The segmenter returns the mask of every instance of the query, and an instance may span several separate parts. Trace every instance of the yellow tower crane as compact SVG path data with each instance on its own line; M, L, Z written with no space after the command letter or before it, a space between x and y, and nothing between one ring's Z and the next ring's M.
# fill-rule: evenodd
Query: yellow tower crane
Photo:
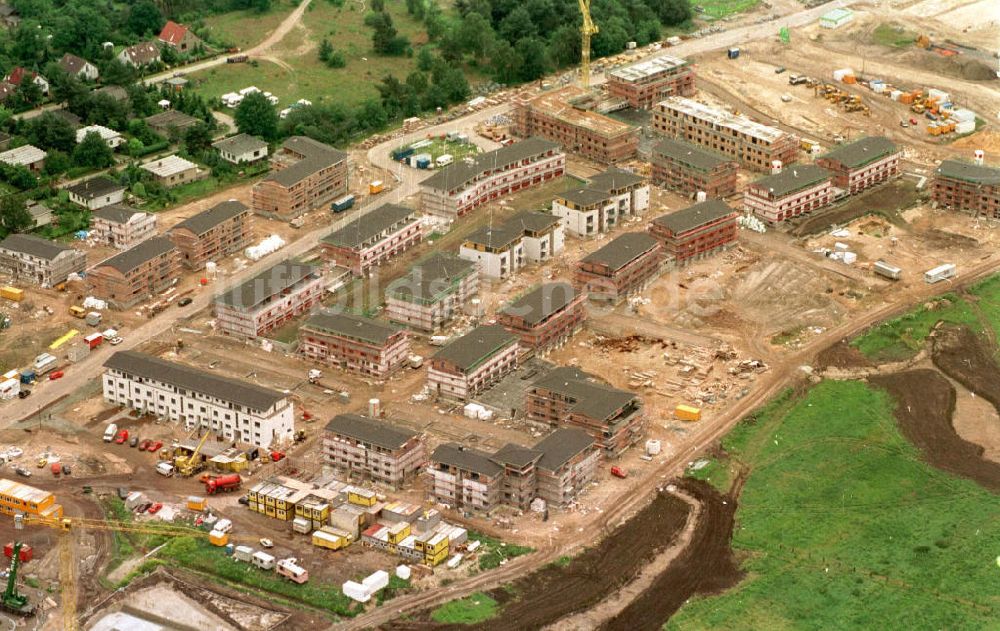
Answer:
M59 562L60 567L59 574L63 620L63 629L67 631L75 631L79 628L77 614L78 588L74 555L72 530L86 530L120 532L172 537L186 536L200 538L205 538L209 536L208 532L188 527L164 525L153 526L98 519L84 518L59 518L16 514L15 519L15 529L20 530L27 525L48 527L58 530ZM231 540L251 541L250 537L230 537Z
M599 32L597 25L593 22L590 11L590 0L578 0L581 13L583 19L581 29L581 42L582 46L581 55L581 86L585 89L589 89L590 85L590 71L591 37Z

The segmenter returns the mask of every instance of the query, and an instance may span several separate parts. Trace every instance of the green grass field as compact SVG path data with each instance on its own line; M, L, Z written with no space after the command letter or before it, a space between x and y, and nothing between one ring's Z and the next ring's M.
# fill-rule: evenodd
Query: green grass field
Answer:
M969 325L978 330L981 329L980 321L974 309L964 300L954 294L945 294L937 301L930 303L934 308L923 306L914 311L873 327L850 343L869 358L880 362L902 360L917 355L932 327L940 320ZM995 317L1000 324L1000 310L994 310ZM996 290L1000 297L1000 283ZM994 278L994 282L1000 282L1000 278Z
M234 46L245 50L258 44L262 41L294 10L295 6L292 2L286 0L275 3L271 10L266 13L261 14L253 10L243 10L229 12L204 19L206 35L213 41L226 46Z
M873 43L885 46L899 48L912 45L917 40L917 34L911 31L906 30L891 24L883 23L876 28L872 34L872 39Z
M206 97L213 98L253 85L280 98L279 107L286 107L302 97L316 103L329 102L356 104L378 96L375 86L385 75L390 74L402 79L415 68L415 59L408 57L381 57L372 52L371 29L363 24L364 16L359 3L349 2L338 8L327 0L313 0L303 16L301 24L290 32L270 53L274 60L262 59L256 64L234 64L216 67L190 76L196 83L195 89ZM386 5L400 34L408 38L412 44L427 40L422 25L407 14L403 0L387 0ZM318 45L325 38L346 57L347 64L344 68L331 69L318 59ZM234 18L229 28L224 20L220 28L242 29L239 20Z
M498 606L496 601L484 593L476 592L465 598L449 602L434 610L431 614L431 618L436 622L446 624L474 624L486 621L496 616L498 612Z
M699 7L703 10L694 16L709 19L718 19L753 9L759 4L759 0L691 0L692 7Z
M826 381L797 398L788 393L737 426L723 442L729 456L727 466L742 462L750 471L741 495L733 546L748 575L738 587L714 597L692 599L666 624L667 629L867 629L893 627L911 629L995 629L1000 615L997 557L1000 546L1000 509L995 496L970 481L952 477L923 463L917 450L900 435L892 415L893 402L888 395L859 382Z
M985 325L989 326L997 337L1000 338L1000 275L996 275L987 278L970 288L969 293L978 299L977 306Z

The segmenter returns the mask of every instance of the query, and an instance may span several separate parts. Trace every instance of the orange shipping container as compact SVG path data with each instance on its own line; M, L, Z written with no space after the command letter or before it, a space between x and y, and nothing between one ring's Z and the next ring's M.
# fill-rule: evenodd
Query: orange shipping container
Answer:
M845 75L843 78L843 82L849 84L856 84L857 80L855 76L853 75Z

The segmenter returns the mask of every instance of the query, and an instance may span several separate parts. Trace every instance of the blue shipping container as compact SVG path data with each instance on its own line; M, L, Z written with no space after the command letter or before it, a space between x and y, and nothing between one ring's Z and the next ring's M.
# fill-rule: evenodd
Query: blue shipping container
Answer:
M334 201L331 205L331 210L335 213L343 212L353 206L356 198L352 195L348 195Z

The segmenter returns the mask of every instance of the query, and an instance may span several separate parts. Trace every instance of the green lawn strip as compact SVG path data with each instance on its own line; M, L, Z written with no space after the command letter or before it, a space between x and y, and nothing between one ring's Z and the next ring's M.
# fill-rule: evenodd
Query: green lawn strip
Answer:
M722 18L739 13L747 11L757 6L760 0L693 0L692 7L702 7L701 13L696 13L696 17L702 17L716 19Z
M978 298L978 306L986 325L990 326L996 336L1000 339L1000 275L995 275L987 278L971 287L968 292Z
M923 463L917 450L900 435L892 414L894 403L888 395L859 382L825 381L797 400L789 395L738 426L731 440L723 441L730 457L745 464L750 472L740 498L733 547L748 575L738 587L718 596L691 599L667 624L668 629L850 629L879 628L892 624L907 628L981 629L993 626L1000 615L1000 601L996 589L996 552L1000 547L1000 510L994 496L972 482L952 477Z
M156 553L156 557L165 560L171 565L179 566L260 591L269 595L276 595L345 617L353 617L360 612L351 599L344 595L338 586L312 581L302 584L296 584L284 579L274 572L262 570L247 563L238 562L224 553L223 549L212 545L205 540L183 537L178 537L171 540Z
M969 304L955 294L948 293L911 312L873 327L850 343L864 355L876 361L894 361L906 359L917 354L924 343L932 327L940 320L968 325L980 330L979 318Z
M874 31L872 35L872 39L875 44L891 47L899 48L912 45L917 40L917 34L913 32L891 24L881 23Z
M245 49L253 47L263 41L294 9L297 3L287 2L276 2L270 10L262 14L255 10L239 10L205 18L202 33L220 45Z
M467 597L449 602L432 611L431 618L436 622L446 624L476 624L494 618L498 612L498 604L494 599L482 592L476 592Z
M478 532L469 530L468 536L470 541L479 541L481 545L479 552L479 570L493 569L499 567L503 561L534 552L534 548L506 543Z

